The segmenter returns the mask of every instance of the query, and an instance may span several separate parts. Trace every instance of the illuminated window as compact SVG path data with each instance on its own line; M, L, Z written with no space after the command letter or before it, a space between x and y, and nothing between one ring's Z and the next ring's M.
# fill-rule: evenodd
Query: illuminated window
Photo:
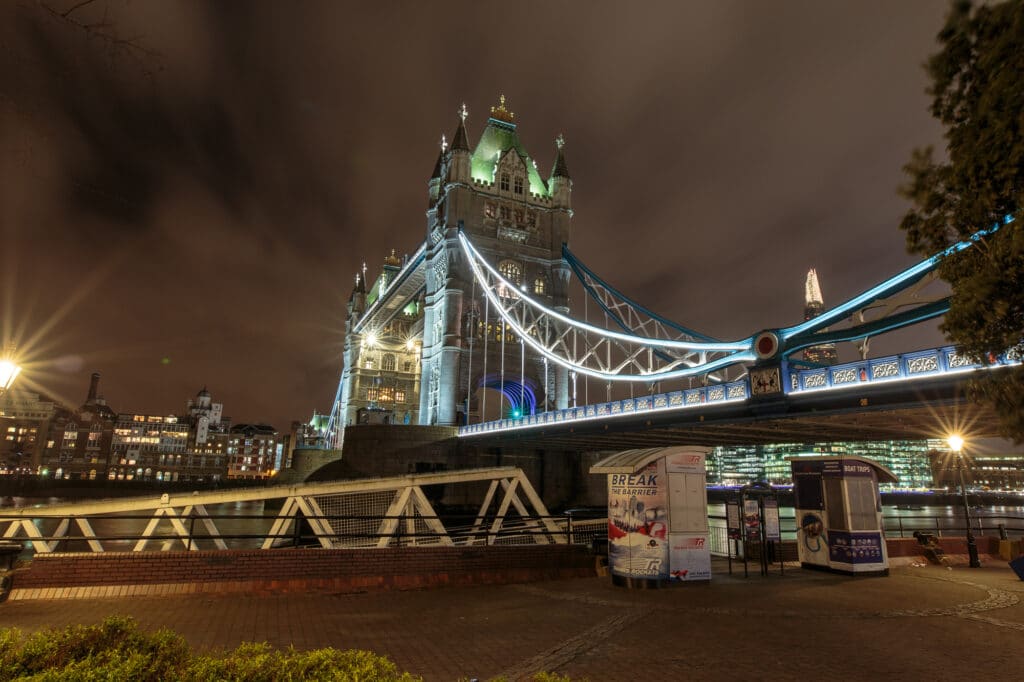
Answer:
M495 204L487 202L484 209L485 217L490 218L497 218L497 208Z
M510 176L506 173L502 173L500 177L500 189L503 191L508 191L510 184Z
M545 291L545 283L543 278L537 277L534 282L534 293L539 294L543 294Z
M381 367L383 371L395 371L396 367L396 357L392 354L385 354L382 359Z
M514 180L514 190L516 194L523 194L523 178L517 176Z
M522 277L522 268L516 261L506 260L499 263L499 271L503 277L511 283L517 285L521 283Z
M405 402L406 398L405 390L395 390L395 402Z

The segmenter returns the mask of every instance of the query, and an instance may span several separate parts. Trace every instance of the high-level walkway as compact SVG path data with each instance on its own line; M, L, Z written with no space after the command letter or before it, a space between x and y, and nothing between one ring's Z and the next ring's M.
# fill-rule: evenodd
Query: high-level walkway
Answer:
M901 565L885 578L851 578L788 567L784 575L742 578L742 568L729 577L724 560L715 560L713 582L644 592L614 587L603 577L514 585L339 595L309 594L224 594L146 598L9 601L0 605L0 625L31 631L70 624L93 623L115 613L134 616L146 630L166 627L181 633L198 649L232 648L244 641L267 641L276 646L364 648L389 656L402 668L430 680L485 679L500 675L516 681L543 669L571 675L574 680L766 679L865 680L1009 679L1018 677L1024 651L1024 585L1003 561L989 560L980 568Z

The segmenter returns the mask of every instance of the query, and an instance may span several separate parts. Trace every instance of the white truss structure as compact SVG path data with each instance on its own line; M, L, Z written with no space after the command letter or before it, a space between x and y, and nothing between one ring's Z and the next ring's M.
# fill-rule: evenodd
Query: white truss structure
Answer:
M458 237L478 285L485 295L489 306L500 315L505 324L528 345L545 358L572 371L607 381L626 382L653 382L705 375L741 363L754 361L753 337L733 342L707 341L679 332L649 317L643 320L635 309L628 314L626 325L643 333L616 332L575 320L532 299L490 265L463 234Z
M0 515L0 537L6 540L26 539L37 553L52 553L68 541L85 542L91 552L124 551L123 547L107 550L113 541L125 544L123 530L115 539L93 529L113 520L123 527L127 518L146 523L144 530L131 537L132 551L173 550L228 549L233 536L221 532L216 523L219 519L238 521L238 517L218 517L207 510L214 505L284 499L283 505L265 533L246 532L247 539L258 534L262 550L291 545L301 522L309 525L302 538L315 540L322 548L385 547L400 545L565 544L568 532L562 520L551 516L522 470L511 466L393 477L199 493L186 495L70 503L4 510ZM424 486L490 483L474 521L463 525L446 527L423 491Z

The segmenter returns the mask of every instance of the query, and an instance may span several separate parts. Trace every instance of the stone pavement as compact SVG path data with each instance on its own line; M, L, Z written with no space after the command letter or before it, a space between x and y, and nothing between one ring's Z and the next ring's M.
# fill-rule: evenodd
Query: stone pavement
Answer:
M232 648L244 641L267 641L276 646L360 648L387 655L402 668L430 680L487 679L501 674L514 681L544 670L592 680L762 679L873 680L896 675L900 680L1017 679L1024 664L1024 585L1003 561L989 560L980 568L903 565L886 578L853 578L787 567L786 573L760 577L753 566L750 578L742 578L742 566L729 577L725 562L715 559L711 584L682 585L660 590L627 590L599 577L528 584L355 594L223 594L143 598L10 601L0 604L0 625L29 631L97 621L111 614L132 615L145 629L171 628L202 649Z

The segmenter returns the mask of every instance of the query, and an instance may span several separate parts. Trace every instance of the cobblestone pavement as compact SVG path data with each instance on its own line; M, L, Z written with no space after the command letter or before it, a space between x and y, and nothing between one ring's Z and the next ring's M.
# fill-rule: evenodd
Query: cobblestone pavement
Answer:
M432 680L487 679L501 674L514 681L544 670L570 675L575 680L776 679L857 680L895 674L903 680L1016 679L1024 659L1024 585L1004 562L991 560L981 568L896 567L888 578L856 578L787 568L785 575L727 575L725 562L715 562L713 582L655 590L629 590L612 586L606 577L518 585L357 594L209 595L140 598L13 601L0 604L0 625L30 631L78 623L94 623L113 613L134 616L146 630L167 627L184 635L197 649L230 649L244 641L266 641L277 646L366 648L391 657L400 667Z

